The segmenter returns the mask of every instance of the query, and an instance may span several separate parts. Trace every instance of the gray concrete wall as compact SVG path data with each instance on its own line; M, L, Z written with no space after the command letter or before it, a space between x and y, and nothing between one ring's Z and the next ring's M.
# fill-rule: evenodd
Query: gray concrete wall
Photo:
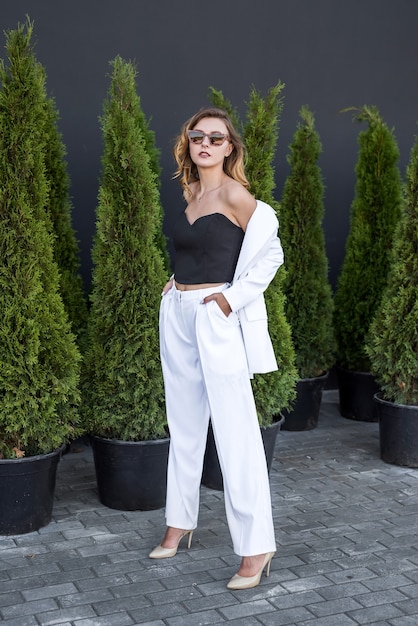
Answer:
M49 92L54 95L61 116L60 125L67 148L74 209L73 220L80 240L83 276L88 286L91 272L90 250L94 226L102 145L98 119L109 84L109 63L117 54L136 61L138 69L138 90L146 116L152 116L152 124L162 156L162 198L166 216L165 227L169 234L172 217L182 203L178 183L170 180L174 166L171 155L172 141L184 120L206 103L209 85L221 89L243 115L251 84L264 93L280 79L285 83L284 96L285 100L276 159L276 195L279 200L287 172L286 155L295 130L301 105L306 104L314 111L323 146L321 164L326 186L324 225L330 266L330 280L335 284L343 257L355 180L354 169L357 156L357 136L361 126L353 122L351 114L338 112L345 107L372 104L377 106L390 127L394 126L401 153L400 167L404 172L416 131L418 112L417 62L418 58L418 4L415 0L214 0L210 2L175 0L2 0L0 7L0 25L2 30L16 27L28 15L34 20L38 58L46 66Z

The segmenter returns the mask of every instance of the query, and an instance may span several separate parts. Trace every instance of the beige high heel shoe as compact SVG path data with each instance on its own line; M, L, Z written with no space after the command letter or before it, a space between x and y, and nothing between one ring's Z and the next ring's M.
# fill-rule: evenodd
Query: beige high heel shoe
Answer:
M176 546L173 548L164 548L161 544L154 548L148 556L153 559L160 559L169 558L175 556L177 552L179 544L183 537L188 536L188 541L187 548L190 549L192 540L193 530L188 530L183 532L178 541Z
M236 590L240 590L249 589L255 587L259 584L264 568L266 568L266 576L269 577L271 562L275 552L268 552L265 556L263 563L260 569L254 576L250 577L243 577L237 574L233 576L227 585L228 589Z

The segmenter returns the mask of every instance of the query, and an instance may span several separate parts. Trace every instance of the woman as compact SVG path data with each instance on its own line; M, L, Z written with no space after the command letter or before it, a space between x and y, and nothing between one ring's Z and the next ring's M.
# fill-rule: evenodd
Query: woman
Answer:
M266 460L250 380L253 373L273 371L277 366L267 328L267 317L263 294L284 258L277 234L277 221L273 208L254 199L248 190L249 185L244 172L244 146L226 113L221 109L208 108L200 111L185 123L173 151L178 166L175 177L180 178L187 206L174 226L175 272L163 291L160 315L160 342L170 440L167 486L166 516L167 528L162 543L149 554L150 558L167 558L175 555L181 538L188 535L188 547L197 524L201 478L209 418L212 425L223 477L226 514L235 552L242 557L239 571L226 586L231 589L243 589L258 586L263 570L269 575L270 563L276 549Z

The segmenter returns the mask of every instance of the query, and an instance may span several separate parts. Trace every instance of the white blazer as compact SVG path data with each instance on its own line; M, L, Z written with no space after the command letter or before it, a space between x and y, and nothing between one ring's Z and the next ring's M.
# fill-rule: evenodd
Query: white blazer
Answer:
M275 212L271 206L257 199L257 206L248 223L233 280L230 287L223 293L233 311L237 313L241 326L247 358L250 375L257 373L264 373L278 369L277 363L268 330L267 312L264 297L264 292L276 274L277 270L284 261L284 255L278 235L278 222Z

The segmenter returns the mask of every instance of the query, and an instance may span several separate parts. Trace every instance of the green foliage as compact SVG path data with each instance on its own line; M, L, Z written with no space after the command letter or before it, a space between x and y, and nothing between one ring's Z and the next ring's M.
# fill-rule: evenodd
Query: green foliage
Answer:
M281 223L280 232L285 257L286 277L283 288L286 296L285 312L292 330L292 336L296 354L296 364L300 378L309 378L319 376L326 372L334 363L335 344L333 326L333 304L331 288L328 279L328 266L322 222L324 214L323 196L324 190L320 168L317 163L322 149L313 114L305 105L300 111L302 122L298 124L288 158L290 173L285 182L280 208Z
M147 119L141 106L137 106L135 111L136 119L136 123L144 139L145 148L148 155L150 167L155 176L155 181L158 187L160 186L161 169L160 164L160 152L155 143L155 133L150 127L150 120ZM167 241L163 229L163 208L158 195L159 205L158 226L156 230L156 242L161 251L166 272L169 276L171 273L171 260L168 252ZM139 102L140 105L140 97Z
M0 61L0 306L2 322L0 328L0 458L13 458L50 452L77 435L79 393L78 389L80 356L59 291L59 271L53 256L53 237L50 217L44 209L48 202L49 182L46 172L46 151L45 118L48 105L45 88L45 71L36 60L31 42L33 24L28 20L26 24L6 33L6 47L10 64Z
M58 265L60 276L60 291L73 331L79 339L79 345L82 345L87 323L88 311L81 276L79 272L80 263L78 245L71 222L71 211L72 207L69 194L69 179L65 159L66 152L58 126L58 114L53 100L49 98L46 104L45 143L45 156L46 176L49 183L49 191L46 208L51 218L55 238L54 245L54 258Z
M395 228L400 216L402 195L400 174L398 166L399 152L393 132L389 130L375 107L364 106L357 111L355 119L368 124L368 129L359 133L359 153L356 168L356 184L355 197L352 204L350 230L346 244L345 256L338 282L334 300L334 325L337 342L337 363L346 369L370 372L370 363L365 350L365 341L371 321L378 306L386 284L390 262L390 252Z
M246 166L246 173L251 185L251 193L258 199L270 204L273 208L278 209L279 205L274 197L275 183L274 177L275 171L273 165L279 133L278 126L283 107L283 99L282 92L285 85L279 81L276 85L269 90L264 98L254 87L251 89L249 102L247 104L247 111L243 137L247 149L248 155Z
M136 118L135 122L142 134L145 147L149 160L149 166L155 177L155 181L158 187L160 186L161 167L160 164L160 152L155 143L155 134L150 125L151 120L146 118L145 114L140 104L140 97L137 95L139 104L135 109L134 112Z
M93 247L93 273L90 316L88 328L89 342L85 360L84 388L85 392L84 414L87 428L92 434L129 441L154 439L165 435L166 420L165 415L163 383L159 353L158 316L162 287L167 279L157 235L161 224L160 203L156 176L151 167L143 126L138 120L140 116L140 100L136 93L136 71L133 64L116 57L112 64L111 84L101 120L104 143L104 149L97 215L97 231Z
M404 210L395 232L388 284L372 322L366 344L366 350L371 362L371 370L381 389L386 400L408 405L418 405L418 140L416 137L406 174Z
M273 195L275 186L273 164L278 136L278 125L283 106L282 91L285 85L279 81L276 86L270 89L264 99L253 86L250 93L245 123L240 122L237 112L232 107L229 101L223 97L222 92L212 89L210 96L214 105L224 109L231 115L235 126L241 131L247 150L246 173L250 183L250 191L256 198L269 204L277 210L278 204ZM265 292L265 298L269 323L269 329L279 370L266 374L256 374L252 382L254 395L261 426L268 426L283 409L289 408L296 395L295 387L298 376L295 364L295 356L290 327L284 313L285 300L282 287L286 269L282 266Z
M291 335L291 329L284 312L285 298L283 291L283 283L286 273L282 265L266 292L265 296L268 318L269 330L278 366L278 370L265 374L256 374L252 381L253 389L260 425L267 426L285 409L290 409L296 395L296 383L298 379L298 374L295 364L295 352Z

